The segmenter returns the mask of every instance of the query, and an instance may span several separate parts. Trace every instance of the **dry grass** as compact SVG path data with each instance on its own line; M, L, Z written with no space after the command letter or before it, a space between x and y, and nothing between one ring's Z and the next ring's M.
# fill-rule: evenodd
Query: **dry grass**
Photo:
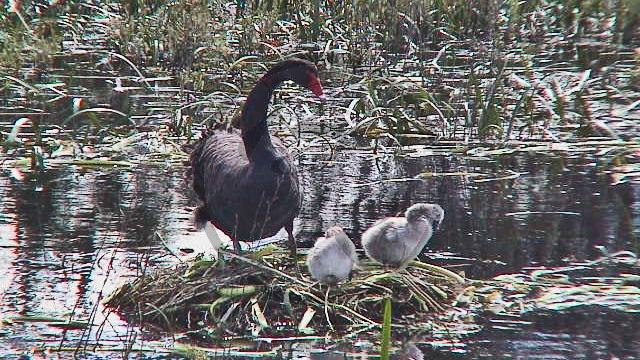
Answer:
M107 304L134 320L162 330L174 332L205 329L216 338L228 335L310 334L327 331L333 327L340 334L380 326L385 298L392 297L394 305L393 326L408 326L412 324L427 324L434 315L450 305L462 290L464 279L445 269L415 261L403 272L388 271L375 264L365 262L351 280L329 290L325 304L326 287L313 283L305 269L298 270L285 252L270 247L243 257L225 253L226 261L209 261L201 260L189 265L183 264L156 270L124 286L112 295Z

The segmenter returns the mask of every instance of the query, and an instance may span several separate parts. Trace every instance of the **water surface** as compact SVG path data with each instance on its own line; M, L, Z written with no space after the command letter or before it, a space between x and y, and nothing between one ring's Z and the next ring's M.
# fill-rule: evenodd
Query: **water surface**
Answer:
M466 273L469 278L484 278L534 267L549 267L600 257L604 251L638 250L639 184L630 183L613 186L596 159L584 156L542 156L538 154L498 157L494 160L450 155L424 155L422 146L405 147L401 153L377 153L360 150L339 149L333 157L304 151L298 157L305 194L304 207L294 229L302 246L307 246L330 225L339 224L358 242L360 234L378 218L402 213L410 204L420 201L441 203L446 212L445 220L422 256L428 261ZM132 326L100 304L115 288L153 267L171 264L188 249L207 249L207 238L193 230L189 215L195 204L183 178L184 169L179 165L126 168L86 168L63 166L36 173L4 171L0 181L1 210L0 223L1 292L0 311L4 319L22 316L45 316L89 320L98 325L89 330L69 329L38 322L16 322L2 329L2 353L18 355L33 344L74 348L82 344L124 347L133 334L140 345L159 340L171 345L171 338ZM503 331L489 323L485 332L457 344L438 347L433 343L420 345L433 354L494 359L503 356L561 358L602 358L607 355L630 358L640 350L635 316L619 314L603 309L590 309L580 316L568 316L524 325L517 331ZM512 179L492 180L514 172L520 175ZM481 174L474 177L460 175L471 172ZM104 353L104 357L119 356L115 353ZM624 334L614 331L618 326L624 329Z

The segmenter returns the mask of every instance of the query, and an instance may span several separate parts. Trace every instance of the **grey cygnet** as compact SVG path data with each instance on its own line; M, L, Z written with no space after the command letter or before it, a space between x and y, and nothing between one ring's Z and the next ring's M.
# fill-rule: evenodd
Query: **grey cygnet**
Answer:
M325 284L333 285L347 278L350 274L354 266L357 266L358 262L354 244L340 227L335 226L328 229L325 233L325 237L320 237L316 242L314 246L309 252L307 259L308 270L313 278Z
M441 206L437 204L417 203L408 208L405 213L405 217L391 217L380 220L362 234L362 242L366 255L373 260L385 265L402 267L412 260L416 258L429 241L433 234L444 218L444 211Z

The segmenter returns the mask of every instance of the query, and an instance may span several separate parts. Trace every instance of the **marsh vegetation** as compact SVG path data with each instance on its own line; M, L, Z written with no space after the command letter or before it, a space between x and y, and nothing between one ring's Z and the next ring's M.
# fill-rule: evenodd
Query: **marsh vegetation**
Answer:
M494 357L508 353L508 344L541 341L540 331L564 345L545 351L575 358L632 358L640 349L637 339L638 286L640 142L640 2L636 0L600 1L450 1L446 0L340 1L257 0L228 2L215 1L8 1L0 13L0 121L2 126L0 251L6 262L1 310L7 324L0 333L13 344L0 347L8 355L57 350L61 357L79 352L116 354L136 351L148 358L177 349L193 358L219 350L228 355L278 356L307 351L304 345L265 346L269 343L303 343L311 340L312 350L328 349L379 354L387 294L395 293L391 323L392 347L410 339L433 355ZM322 103L290 84L276 90L269 117L271 132L288 146L299 164L305 195L304 209L295 225L300 247L307 247L330 226L339 225L356 240L376 219L397 214L418 200L442 204L448 214L411 276L379 272L375 267L359 274L327 304L322 291L260 267L291 272L271 246L247 258L258 267L234 258L226 265L201 257L183 264L183 238L193 238L189 214L195 203L182 176L189 147L204 129L219 123L233 124L248 91L271 64L294 55L316 63L329 101ZM104 307L103 299L128 282L133 284L126 322ZM446 286L424 279L434 268L416 268L431 262L465 282ZM330 335L338 333L367 343L358 350ZM593 332L585 334L579 329L590 316L597 319ZM627 329L628 336L609 337L611 323ZM587 339L578 346L561 337L577 333ZM238 322L227 321L235 309L243 315ZM178 336L177 345L166 347L163 341ZM223 278L200 276L219 270ZM198 287L217 288L203 296ZM530 337L509 338L521 330ZM295 321L279 323L293 312ZM214 318L231 325L223 330ZM44 345L31 350L34 339ZM181 289L194 296L180 298Z

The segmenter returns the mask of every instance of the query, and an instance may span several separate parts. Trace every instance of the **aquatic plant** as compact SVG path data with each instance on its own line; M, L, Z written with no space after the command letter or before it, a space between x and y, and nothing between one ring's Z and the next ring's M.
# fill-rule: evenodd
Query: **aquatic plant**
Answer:
M392 302L391 298L385 298L384 302L383 323L381 337L381 346L380 355L381 359L385 360L389 360L389 354L391 339L392 315Z
M95 67L144 86L132 91L160 91L159 80L149 81L144 73L149 70L174 75L182 92L174 97L184 100L198 91L212 94L207 98L196 93L195 106L179 101L166 109L176 135L191 136L194 115L204 114L207 125L212 118L226 117L227 104L254 80L265 59L275 60L297 54L304 54L327 65L353 69L350 75L358 85L346 91L359 91L358 99L341 107L348 110L351 133L376 139L387 138L400 145L433 140L433 136L461 139L506 140L525 136L534 137L573 129L578 137L601 134L592 102L600 88L605 88L612 103L617 97L617 84L595 70L615 60L599 56L598 47L577 45L573 56L584 70L593 69L578 92L558 80L551 80L538 58L553 57L559 47L561 59L566 44L577 39L606 38L625 43L638 31L632 26L637 15L635 2L515 1L432 1L400 0L391 5L384 1L331 2L269 1L229 2L194 0L165 6L163 1L129 1L98 6L92 2L68 1L41 5L37 2L11 2L1 16L3 45L0 49L0 62L13 78L25 80L14 72L24 64L33 64L29 77L46 77L57 56L85 53L95 59ZM52 100L48 90L38 96L42 101L24 101L26 108L47 109L61 100ZM12 99L20 89L4 88L3 95ZM524 87L510 81L515 76L529 84ZM94 114L100 119L109 113L88 111L82 116ZM242 66L235 66L236 60L250 57L259 61L241 61ZM241 85L229 94L229 84L237 81ZM70 98L81 95L74 90L67 93ZM59 86L72 86L73 78ZM554 38L554 34L569 34L564 38ZM602 23L602 14L613 14ZM594 88L600 78L603 87Z

